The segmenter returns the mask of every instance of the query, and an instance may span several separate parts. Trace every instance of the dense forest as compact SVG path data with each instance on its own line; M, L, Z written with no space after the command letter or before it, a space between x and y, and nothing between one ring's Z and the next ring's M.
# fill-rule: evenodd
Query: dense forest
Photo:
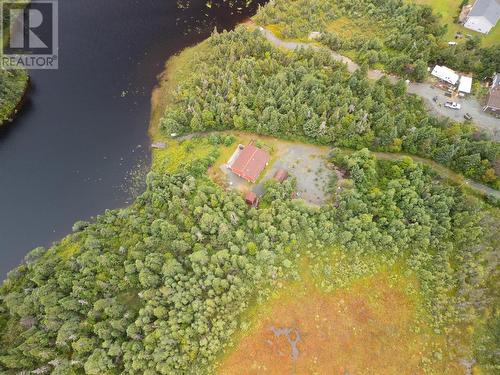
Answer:
M0 127L6 120L10 119L23 96L28 82L28 76L25 70L6 70L0 69Z
M478 37L470 37L465 42L453 47L448 46L448 40L443 39L447 29L438 16L434 14L429 6L413 4L403 0L330 0L326 1L316 0L275 0L270 5L260 8L255 20L264 25L270 25L285 38L303 38L313 31L322 32L321 42L330 48L348 55L360 63L370 66L380 66L391 72L418 80L426 79L427 65L437 63L446 65L463 72L472 72L479 79L489 78L496 72L500 71L500 44L482 48Z
M334 151L332 160L345 168L350 178L343 183L344 191L337 196L335 203L315 208L290 199L293 182L271 186L267 192L273 196L266 208L248 208L239 194L224 191L205 176L206 169L215 159L216 154L183 165L173 174L151 172L147 179L147 190L130 208L108 211L93 223L79 222L73 227L76 232L49 249L37 248L28 255L24 264L10 273L0 292L0 369L8 373L30 370L40 373L66 374L70 373L193 374L210 373L215 360L239 328L239 316L255 298L265 298L276 283L297 273L296 256L308 248L314 258L328 258L328 245L340 246L356 265L345 275L324 270L323 281L334 285L347 277L351 279L364 274L367 268L357 259L368 254L381 255L389 265L402 259L420 280L426 308L432 313L434 329L442 329L451 324L470 322L482 316L494 297L488 287L495 279L496 260L492 256L494 233L490 217L482 203L436 181L429 170L407 159L397 162L376 162L367 149L349 155ZM492 338L486 334L477 339L477 356L486 368L498 366L497 358L488 355ZM184 148L208 147L205 139L185 142ZM488 324L499 324L492 316Z
M321 51L302 50L292 54L286 53L272 47L258 31L252 32L242 27L234 32L215 34L210 38L210 52L197 57L194 72L178 89L174 96L176 104L170 107L160 125L166 134L196 132L208 130L236 129L253 131L258 133L289 138L305 138L311 141L358 149L366 147L376 150L395 152L406 152L432 159L477 180L498 187L499 181L494 169L494 164L499 155L500 147L479 134L470 126L437 119L428 114L420 98L406 94L406 86L404 81L392 86L385 77L373 84L366 76L366 72L362 70L350 75L343 64L333 61L328 53Z

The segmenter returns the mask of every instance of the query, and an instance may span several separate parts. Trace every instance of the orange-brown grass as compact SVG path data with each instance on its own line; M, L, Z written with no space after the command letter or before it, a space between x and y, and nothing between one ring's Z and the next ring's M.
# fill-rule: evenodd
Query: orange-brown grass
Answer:
M381 273L376 276L360 281L349 288L332 293L321 292L310 283L293 285L258 312L252 329L223 360L218 369L219 375L264 374L422 374L422 358L432 358L436 350L441 350L443 340L422 323L416 323L417 302L406 294L403 285L392 285L388 273ZM450 363L426 360L428 373L460 373L461 369ZM294 360L290 343L286 335L276 336L272 328L293 328L289 339L295 342L298 331L301 340L296 344L298 355Z

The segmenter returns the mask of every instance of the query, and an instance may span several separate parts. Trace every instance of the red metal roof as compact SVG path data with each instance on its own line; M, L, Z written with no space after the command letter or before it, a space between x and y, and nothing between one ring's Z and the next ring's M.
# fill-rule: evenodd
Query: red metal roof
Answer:
M260 174L269 162L269 154L265 151L256 147L250 143L242 150L236 159L231 166L231 170L236 174L245 179L252 182L256 181Z
M274 177L278 182L282 182L288 178L288 173L287 171L283 169L278 169L280 170L277 170L274 176Z

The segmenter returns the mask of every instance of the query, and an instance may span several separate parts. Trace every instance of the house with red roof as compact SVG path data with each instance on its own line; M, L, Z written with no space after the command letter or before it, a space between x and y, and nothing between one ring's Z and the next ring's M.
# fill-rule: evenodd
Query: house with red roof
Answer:
M261 173L268 164L270 159L269 153L257 147L251 143L246 146L239 145L237 150L228 163L228 166L231 171L242 178L250 182L255 183Z

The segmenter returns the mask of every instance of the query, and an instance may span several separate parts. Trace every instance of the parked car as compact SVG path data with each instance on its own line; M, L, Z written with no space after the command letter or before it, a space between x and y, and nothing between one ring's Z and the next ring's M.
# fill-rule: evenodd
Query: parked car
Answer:
M460 104L455 102L448 101L444 104L446 105L444 106L452 109L459 110L461 109L461 105Z
M448 97L452 97L452 93L448 92L444 92L446 93L444 95Z
M433 99L434 102L437 102L438 100L438 96L434 96Z
M472 121L472 116L468 113L467 112L464 116L465 119L470 121L471 119Z

